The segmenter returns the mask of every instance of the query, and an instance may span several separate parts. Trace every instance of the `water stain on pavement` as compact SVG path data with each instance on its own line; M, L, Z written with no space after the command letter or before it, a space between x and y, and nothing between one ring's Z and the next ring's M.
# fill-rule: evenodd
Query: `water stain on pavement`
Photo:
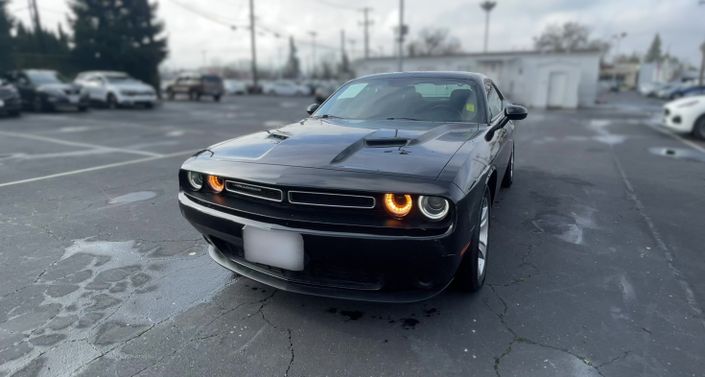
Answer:
M113 205L119 205L132 203L151 199L157 196L157 193L150 191L141 191L137 192L130 193L113 198L108 201L108 204Z
M676 159L694 161L701 162L705 162L705 153L698 151L690 149L682 148L658 147L649 148L649 152L655 155Z
M31 284L13 293L0 298L0 307L7 308L0 313L0 376L27 371L40 364L43 371L50 370L52 375L70 375L75 373L81 366L109 350L139 336L161 322L199 302L206 300L225 286L229 275L204 260L198 263L196 258L185 256L184 251L192 248L201 241L187 240L156 246L151 245L152 241L100 241L87 238L73 241L56 261L47 265ZM170 257L154 256L153 251L161 247L178 249L164 253Z

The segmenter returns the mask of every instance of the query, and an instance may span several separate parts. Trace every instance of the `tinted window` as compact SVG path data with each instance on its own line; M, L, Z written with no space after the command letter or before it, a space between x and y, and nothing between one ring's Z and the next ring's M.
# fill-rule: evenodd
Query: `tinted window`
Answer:
M497 116L502 113L503 109L502 99L494 87L491 83L487 83L486 86L488 89L487 95L488 101L488 107L490 115L490 119L494 119Z
M470 79L452 79L429 77L380 77L356 80L345 85L339 90L315 112L314 116L326 115L351 119L403 119L436 122L485 122L484 106L481 85Z
M61 83L65 81L60 78L57 72L51 71L28 71L26 74L29 78L30 81L36 85L48 84Z

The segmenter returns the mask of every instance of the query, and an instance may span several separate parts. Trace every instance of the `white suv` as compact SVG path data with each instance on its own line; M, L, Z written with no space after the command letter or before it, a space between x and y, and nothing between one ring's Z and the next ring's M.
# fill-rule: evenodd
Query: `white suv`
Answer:
M156 92L153 87L130 76L126 73L113 71L91 71L80 73L73 82L80 85L87 90L91 102L97 102L105 104L108 108L114 108L120 106L127 106L142 105L149 108L153 107L158 100Z
M690 133L699 138L705 140L705 96L698 96L686 97L664 104L663 125L666 127L677 132L684 133Z

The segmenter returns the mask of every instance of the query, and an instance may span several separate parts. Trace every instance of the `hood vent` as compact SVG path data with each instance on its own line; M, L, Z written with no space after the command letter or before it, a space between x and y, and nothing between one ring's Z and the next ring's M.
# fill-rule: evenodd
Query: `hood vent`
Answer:
M365 139L366 146L371 147L401 147L405 146L409 144L410 140L405 138L380 138L378 139Z
M285 140L289 138L289 134L286 133L278 130L267 130L268 136L266 137L281 141Z

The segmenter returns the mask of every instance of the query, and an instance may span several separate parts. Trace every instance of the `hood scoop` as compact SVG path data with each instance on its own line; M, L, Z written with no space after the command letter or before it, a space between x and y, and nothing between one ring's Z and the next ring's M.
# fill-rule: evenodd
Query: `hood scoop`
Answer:
M289 138L290 134L287 133L279 130L273 129L275 130L268 130L266 131L268 134L267 138L273 139L279 141L283 141Z
M412 140L405 138L368 138L364 140L366 146L369 147L385 148L392 147L401 147L409 145Z

